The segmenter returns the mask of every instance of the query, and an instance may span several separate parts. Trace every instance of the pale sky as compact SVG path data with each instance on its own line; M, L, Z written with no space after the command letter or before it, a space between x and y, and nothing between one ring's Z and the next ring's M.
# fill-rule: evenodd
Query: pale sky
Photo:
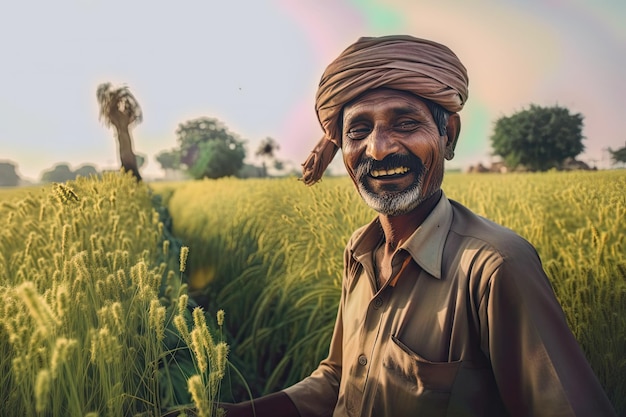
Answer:
M462 131L452 168L490 161L489 137L496 120L534 104L545 106L560 105L584 116L585 153L578 158L601 167L610 166L606 149L626 146L626 136L620 122L626 115L626 2L622 0L291 0L131 0L33 0L0 4L0 159L14 162L21 177L36 181L57 163L68 163L73 170L88 162L100 169L119 168L115 134L99 122L95 88L102 82L127 85L142 107L145 120L132 131L135 151L149 157L142 171L145 178L163 176L154 154L177 147L175 131L180 123L201 116L216 118L247 142L248 154L252 156L260 141L269 135L280 144L278 157L299 166L322 134L314 112L314 97L321 74L330 61L358 37L405 33L447 44L468 68L471 87L468 103L461 113ZM339 155L331 167L334 173L343 172Z

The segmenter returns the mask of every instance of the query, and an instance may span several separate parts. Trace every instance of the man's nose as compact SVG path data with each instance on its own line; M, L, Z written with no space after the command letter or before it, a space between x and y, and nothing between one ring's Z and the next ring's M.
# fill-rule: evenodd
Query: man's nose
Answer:
M388 129L382 128L375 128L367 138L368 142L366 151L367 155L376 160L382 160L388 155L396 153L400 150L400 145Z

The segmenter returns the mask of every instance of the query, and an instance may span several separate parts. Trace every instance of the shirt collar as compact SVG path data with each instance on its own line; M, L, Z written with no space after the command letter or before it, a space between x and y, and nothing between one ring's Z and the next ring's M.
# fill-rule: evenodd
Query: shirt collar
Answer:
M441 280L442 259L445 242L452 223L452 208L449 201L442 191L442 196L437 204L430 214L401 247L409 252L412 257L424 271Z
M426 219L399 248L406 250L420 267L435 278L441 279L441 273L442 257L445 243L452 221L452 209L449 201L443 191L440 200ZM352 256L362 264L369 264L372 251L383 238L382 230L378 217L367 225L353 243L352 248Z

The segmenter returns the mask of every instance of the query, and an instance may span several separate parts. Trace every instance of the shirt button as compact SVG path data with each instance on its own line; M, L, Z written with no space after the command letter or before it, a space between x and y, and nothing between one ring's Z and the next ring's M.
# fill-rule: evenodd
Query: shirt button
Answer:
M365 355L360 355L358 359L358 363L363 366L367 365L367 359Z
M374 309L379 309L383 304L383 299L381 297L377 297L374 301Z

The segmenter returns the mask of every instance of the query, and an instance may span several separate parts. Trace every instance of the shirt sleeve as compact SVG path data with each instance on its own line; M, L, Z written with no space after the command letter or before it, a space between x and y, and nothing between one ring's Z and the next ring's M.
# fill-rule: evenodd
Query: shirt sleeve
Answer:
M487 288L479 307L482 349L490 359L496 382L503 401L512 416L616 416L615 411L567 324L565 317L534 248L524 240L513 252L516 256L505 256L493 267Z

